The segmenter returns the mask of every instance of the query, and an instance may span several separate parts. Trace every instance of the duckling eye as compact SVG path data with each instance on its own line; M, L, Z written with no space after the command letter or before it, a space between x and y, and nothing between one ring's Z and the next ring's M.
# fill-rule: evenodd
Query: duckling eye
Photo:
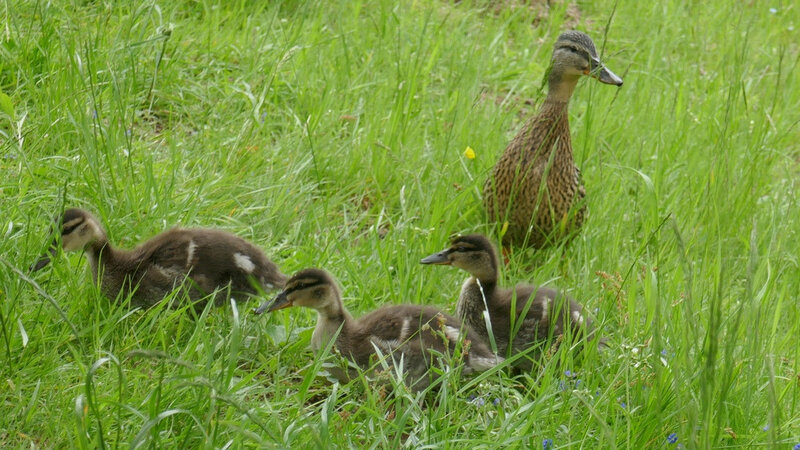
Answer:
M571 52L576 54L581 55L581 53L578 49L574 47L569 46L565 48Z
M461 246L457 246L459 247L455 247L454 250L456 252L465 252L469 251L469 249L465 247Z
M76 224L76 225L69 226L64 228L62 232L63 235L67 235L72 233L79 225L80 224Z

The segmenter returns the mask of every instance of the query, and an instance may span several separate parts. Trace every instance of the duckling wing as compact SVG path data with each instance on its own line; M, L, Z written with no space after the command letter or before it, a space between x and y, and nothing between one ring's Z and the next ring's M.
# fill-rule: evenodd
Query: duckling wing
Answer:
M355 345L360 347L361 353L374 353L376 348L383 353L391 353L406 343L418 329L414 325L407 311L397 306L387 306L372 312L362 317L358 322L359 327L354 340Z
M162 233L135 250L140 253L141 264L140 269L147 271L143 276L143 282L149 282L173 288L183 282L191 272L194 248L194 244L191 235L184 233L179 230L175 229Z
M430 382L429 371L436 358L436 354L448 354L460 336L460 323L454 318L443 313L437 309L412 305L398 305L384 307L363 317L358 321L357 330L350 336L350 357L360 366L366 368L378 363L375 368L379 369L384 366L397 367L401 364L406 383L414 390L424 389ZM375 359L379 352L385 358L379 362Z
M459 320L435 308L412 305L399 305L382 308L362 318L360 322L360 337L357 341L362 342L366 350L374 352L375 347L383 353L399 352L413 365L419 365L428 368L432 365L436 355L452 355L459 343L469 346L473 354L481 358L491 358L494 366L497 360L482 340Z
M581 329L584 325L585 320L580 305L564 293L550 288L538 288L531 286L516 289L518 298L523 298L527 295L528 301L517 301L517 311L518 317L524 317L521 324L513 328L519 328L513 338L515 348L523 349L533 343L564 334L566 327L573 326L573 330Z
M185 282L190 281L192 297L199 297L230 286L232 292L254 295L259 292L254 285L260 285L263 290L283 286L286 278L278 269L276 265L267 259L261 250L245 240L225 231L209 229L185 229L175 228L160 234L133 251L134 255L131 260L137 261L136 266L131 269L138 274L140 288L157 289L166 293ZM221 302L224 296L216 299Z
M209 284L211 290L230 284L232 291L254 296L259 293L255 285L265 290L283 287L286 277L273 262L268 259L261 249L249 242L233 234L219 230L204 230L193 230L194 258L191 263L193 279L201 277Z

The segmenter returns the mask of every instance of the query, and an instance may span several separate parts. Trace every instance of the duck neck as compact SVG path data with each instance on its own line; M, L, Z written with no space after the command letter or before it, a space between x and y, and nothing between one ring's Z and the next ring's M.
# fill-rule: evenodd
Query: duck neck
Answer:
M90 263L95 282L97 283L99 266L105 266L117 259L119 251L113 248L104 234L90 243L87 248L86 254Z
M341 297L337 294L335 300L328 305L322 308L317 310L318 316L317 324L312 335L312 349L315 351L325 348L333 337L338 332L337 340L346 339L349 334L353 321L352 317L343 305L341 301Z
M537 162L544 164L549 164L552 156L552 170L557 172L563 169L573 170L574 163L571 151L571 138L569 128L568 107L570 98L576 82L560 79L557 84L551 84L549 92L537 115L532 119L530 126L533 131L541 137L541 141L535 141L536 149L534 153ZM556 155L551 155L554 150Z
M545 103L555 104L566 111L571 97L579 80L579 76L570 75L566 75L559 66L553 66L548 77L548 94Z
M482 335L487 335L487 330L484 318L484 311L492 308L492 301L496 287L496 277L487 279L482 279L472 276L464 282L457 304L456 309L457 315Z

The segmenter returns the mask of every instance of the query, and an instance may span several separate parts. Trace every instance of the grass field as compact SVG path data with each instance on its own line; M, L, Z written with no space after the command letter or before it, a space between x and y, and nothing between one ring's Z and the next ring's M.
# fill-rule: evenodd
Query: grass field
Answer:
M107 2L18 0L0 3L0 391L0 447L352 447L703 448L791 448L800 443L800 208L798 197L800 170L800 9L791 1L552 2L551 10L521 1L447 1ZM197 321L180 309L133 310L105 299L92 282L85 256L59 256L49 268L31 275L26 270L47 244L51 218L66 206L86 207L102 219L112 242L127 248L173 225L221 227L254 241L288 273L309 266L325 267L341 281L347 307L357 316L386 303L428 303L453 311L464 272L420 265L419 258L444 247L453 232L490 232L479 196L484 180L503 148L544 97L542 81L557 34L574 26L592 35L608 67L626 80L620 90L585 78L578 86L570 108L575 155L588 192L589 219L570 246L514 254L502 273L505 285L523 281L563 287L593 313L612 348L575 362L568 352L557 352L541 373L515 377L501 369L474 380L448 376L427 406L402 389L392 397L362 381L336 386L313 376L320 362L307 349L316 315L298 308L256 318L248 313L254 303L207 310Z

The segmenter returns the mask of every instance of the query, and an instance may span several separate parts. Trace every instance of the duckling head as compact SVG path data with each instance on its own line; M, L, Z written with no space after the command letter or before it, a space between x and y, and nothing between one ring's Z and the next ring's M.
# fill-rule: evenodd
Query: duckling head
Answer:
M421 260L421 264L446 265L452 265L468 272L474 277L483 281L496 281L499 268L496 253L490 241L483 235L475 234L455 237L451 242L450 247L440 252L427 256Z
M83 250L87 245L107 239L105 232L97 219L87 211L76 208L66 209L62 217L56 219L54 229L60 229L59 235L54 238L47 251L32 267L32 271L38 271L50 263L52 257L57 253L59 246L66 252Z
M590 76L603 83L619 86L623 85L623 80L618 76L606 68L599 58L593 40L586 34L576 30L571 30L563 33L557 38L554 48L549 76L551 94L571 95L572 89L580 76Z
M314 309L323 314L332 314L341 308L340 292L333 278L324 270L309 268L300 271L293 275L286 283L283 291L278 294L272 301L266 302L254 311L255 314L260 314L266 311L270 312L293 306L300 306Z

